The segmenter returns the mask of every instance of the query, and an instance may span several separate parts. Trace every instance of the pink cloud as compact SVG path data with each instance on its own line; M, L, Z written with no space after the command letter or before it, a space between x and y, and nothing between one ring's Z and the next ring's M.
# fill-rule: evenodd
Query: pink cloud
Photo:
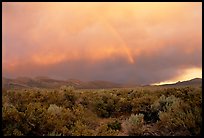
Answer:
M9 3L3 2L3 15L2 19L3 39L2 49L3 55L3 75L12 77L21 76L29 76L46 75L55 76L61 78L70 78L77 77L77 79L101 79L121 82L130 81L140 83L153 83L159 81L167 80L179 74L177 73L182 69L197 67L201 68L202 30L202 3L113 3ZM84 66L82 71L80 65Z

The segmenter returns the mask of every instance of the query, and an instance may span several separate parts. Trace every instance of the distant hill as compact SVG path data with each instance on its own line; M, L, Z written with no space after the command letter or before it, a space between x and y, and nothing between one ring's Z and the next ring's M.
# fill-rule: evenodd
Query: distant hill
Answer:
M95 81L93 81L81 83L81 85L78 85L78 88L95 89L100 88L117 88L122 87L122 84L115 83L107 81L103 81L97 80Z
M202 85L202 78L195 78L190 80L184 81L179 81L175 83L171 84L164 84L159 86L193 86Z
M41 88L57 88L64 85L75 85L71 82L65 81L52 79L47 77L39 77L33 78L23 77L19 77L15 79L13 79L3 78L2 83L2 87L6 89L15 88L26 88L30 87L30 88L34 87Z
M111 88L118 88L137 87L141 85L131 84L123 84L115 83L107 81L98 80L92 81L88 81L86 82L75 79L63 80L57 80L47 77L42 76L40 77L31 78L25 77L19 77L15 79L11 79L3 77L2 80L2 87L6 89L17 88L31 88L35 87L40 88L58 88L65 85L69 86L73 86L78 89L92 89ZM175 87L178 86L190 86L188 85L201 86L202 84L202 79L200 78L196 78L191 80L179 82L172 84L168 84L158 85L161 86ZM145 86L149 86L151 85L147 85Z
M37 77L33 78L23 77L19 77L15 79L9 79L4 77L3 79L2 77L2 87L6 89L17 88L30 88L34 87L41 88L56 88L60 87L64 85L74 86L75 88L84 89L91 89L108 88L119 88L124 86L122 84L114 83L106 81L98 81L100 80L84 82L79 80L73 79L68 80L64 81L62 80L58 80L52 79L48 77Z

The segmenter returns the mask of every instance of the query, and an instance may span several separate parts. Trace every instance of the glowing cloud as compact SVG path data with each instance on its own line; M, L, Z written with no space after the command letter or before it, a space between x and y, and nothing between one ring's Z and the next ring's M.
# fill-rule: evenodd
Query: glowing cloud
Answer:
M117 82L128 83L148 84L169 81L173 81L189 79L188 74L191 73L185 70L196 68L193 72L201 74L202 56L202 3L172 3L148 3L144 2L128 3L105 3L107 2L97 3L92 2L84 3L75 2L69 3L36 3L26 3L4 2L2 8L2 40L2 54L3 76L8 77L28 76L32 77L40 75L63 79L75 78L82 80L105 80Z
M158 83L154 83L153 85L157 85L168 84L177 83L175 82L189 80L193 78L202 78L202 70L199 68L189 68L191 69L187 69L183 71L181 72L183 72L181 76L178 76L170 80Z

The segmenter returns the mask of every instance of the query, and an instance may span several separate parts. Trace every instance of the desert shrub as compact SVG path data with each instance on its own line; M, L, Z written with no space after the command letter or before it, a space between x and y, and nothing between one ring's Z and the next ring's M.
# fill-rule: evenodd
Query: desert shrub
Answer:
M4 136L74 136L106 136L127 135L141 136L144 135L170 135L168 136L178 135L187 136L185 135L200 136L201 134L202 120L202 89L199 87L193 88L189 87L167 88L159 87L154 89L151 87L146 88L140 87L133 89L128 89L124 88L118 89L108 89L92 90L88 89L84 90L75 90L73 87L65 86L58 89L40 89L36 88L30 89L25 89L7 90L3 92L2 99L2 129ZM121 123L125 118L126 120L121 124Z
M189 105L193 108L191 109L195 109L197 107L202 108L202 90L200 89L195 89L195 90L188 93L188 95L189 95L187 99L180 98L183 100L183 101L189 103Z
M116 105L118 110L119 111L117 111L119 115L126 114L126 113L130 114L132 111L132 106L131 101L126 98L120 98L120 99L117 103Z
M151 105L152 110L165 112L173 103L174 102L178 101L179 99L174 96L175 95L168 96L170 97L166 97L163 95Z
M150 109L146 112L144 112L144 118L145 122L150 123L154 123L160 120L159 117L159 113L160 111L164 112L167 111L167 110L173 103L174 102L178 100L178 98L176 98L176 97L172 95L168 97L165 97L163 94L162 96L152 104Z
M99 101L97 101L95 107L96 112L98 116L103 117L110 117L110 114L108 110L107 112L107 104L105 103L101 100Z
M27 108L27 104L31 102L30 97L29 98L30 93L26 91L25 92L19 91L16 90L15 93L11 94L10 91L8 96L7 94L7 98L11 100L7 100L8 102L16 106L14 107L20 112L25 112L26 108Z
M15 136L23 136L24 135L20 130L16 129L14 129L13 134Z
M153 105L154 100L155 102L156 97L149 95L146 95L142 96L143 97L133 99L132 103L133 109L132 107L132 112L135 114L147 112L149 109L150 111L151 105L152 103Z
M144 115L142 114L138 114L134 115L132 114L125 122L125 126L124 128L128 133L129 136L141 136L143 133Z
M80 121L76 121L71 133L72 133L72 136L90 136L94 135L94 130L91 129L85 124Z
M130 99L134 97L131 97L135 94L133 94L134 90L133 89L121 88L122 89L118 89L117 92L114 93L118 96L120 97L118 98L127 98Z
M51 104L54 104L58 106L63 106L64 104L64 100L65 102L64 97L64 92L59 90L54 90L47 92L43 92L44 98L43 97L40 101L43 105L47 105L48 108Z
M46 135L49 136L62 136L62 134L58 134L57 132L53 131L54 132L50 132ZM45 135L44 134L44 136L45 136Z
M93 111L94 111L94 106L97 100L100 99L99 96L99 94L94 91L83 91L83 94L82 92L80 93L81 101L79 103L85 107L83 108L87 108Z
M140 91L136 89L132 90L131 89L128 95L127 94L128 98L128 99L133 100L131 99L138 98L139 98L143 96L143 93Z
M3 88L2 89L2 96L6 96L7 94L7 89Z
M77 99L77 97L74 91L74 87L70 86L66 87L62 87L61 90L62 92L63 90L64 96L64 101L63 106L67 108L72 108L74 105Z
M59 116L61 113L63 109L63 108L58 106L54 104L51 104L47 110L47 114L48 112L49 114Z
M41 91L39 90L34 90L30 96L31 98L32 96L32 102L40 102L38 101L42 98L40 97L43 97L43 95Z
M52 132L56 132L55 133L67 136L71 135L71 130L74 125L76 118L72 112L69 108L58 107L57 105L50 105L46 112L47 116L47 120L46 124L47 132L50 132L45 134L47 134L47 135Z
M171 96L172 95L173 95L177 98L179 98L185 101L185 100L190 98L192 96L188 94L191 93L195 91L195 88L194 87L190 87L186 86L188 87L184 87L172 88L167 88L163 90L162 94L167 97Z
M25 112L25 118L27 123L32 130L30 131L28 135L42 135L46 133L46 127L45 129L47 118L46 113L46 109L42 104L37 102L38 103L31 103L27 105L27 110Z
M159 116L161 121L158 122L158 127L161 132L161 135L184 135L182 136L189 135L200 135L201 125L202 118L201 117L201 110L197 110L199 109L197 108L195 113L192 112L192 108L186 103L185 103L181 100L175 100L172 104L172 105L168 107L166 111L162 112L162 110L159 114Z
M83 96L80 102L80 104L81 104L85 107L83 108L88 108L88 107L90 103L89 104L89 99L88 98L84 96L84 98Z
M18 111L13 105L9 104L4 104L2 108L2 122L3 132L5 136L19 135L23 135L23 134L19 129L21 125L21 123L23 119L23 113L18 112Z
M152 110L151 111L151 106L157 98L157 96L151 95L146 95L148 94L144 95L143 97L133 99L132 104L132 113L137 114L141 113L142 114L144 115L144 121L147 123L151 123L156 121L158 117L157 116L157 112L156 112Z
M100 125L96 130L96 134L94 135L99 136L117 136L119 132L118 130L109 129L108 125L106 124L100 124Z
M79 104L80 105L78 105L73 108L73 112L74 116L78 119L77 120L81 122L89 128L91 129L95 129L97 126L98 125L97 120L97 115L95 114L91 111L85 108L83 108L83 106Z
M116 120L108 123L108 128L109 128L113 130L119 130L120 132L121 128L121 122L120 122Z
M113 97L114 96L108 95L103 95L101 96L97 99L96 100L94 104L95 109L94 107L94 109L98 116L100 117L104 117L106 118L112 116L117 113L118 109L119 110L117 105L118 99Z

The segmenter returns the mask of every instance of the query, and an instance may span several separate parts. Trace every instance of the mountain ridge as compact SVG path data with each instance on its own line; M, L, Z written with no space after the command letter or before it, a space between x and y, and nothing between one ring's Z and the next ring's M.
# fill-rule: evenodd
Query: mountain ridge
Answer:
M99 80L87 81L83 81L75 79L61 80L53 79L49 77L43 77L45 76L41 77L37 77L33 78L25 77L18 77L14 79L6 78L7 77L2 77L2 88L8 89L13 88L30 88L34 87L41 88L56 88L60 87L64 85L74 86L75 88L82 89L91 89L110 88L117 88L134 87L143 86L143 85L133 84L128 84L116 83L108 81ZM202 78L192 78L194 79L183 81L179 81L175 83L171 84L156 85L159 86L179 86L198 85L202 85ZM153 86L151 85L144 85L145 86Z
M180 86L193 85L200 85L201 84L202 86L202 78L194 78L189 80L183 81L179 81L175 83L169 84L163 84L159 86Z

